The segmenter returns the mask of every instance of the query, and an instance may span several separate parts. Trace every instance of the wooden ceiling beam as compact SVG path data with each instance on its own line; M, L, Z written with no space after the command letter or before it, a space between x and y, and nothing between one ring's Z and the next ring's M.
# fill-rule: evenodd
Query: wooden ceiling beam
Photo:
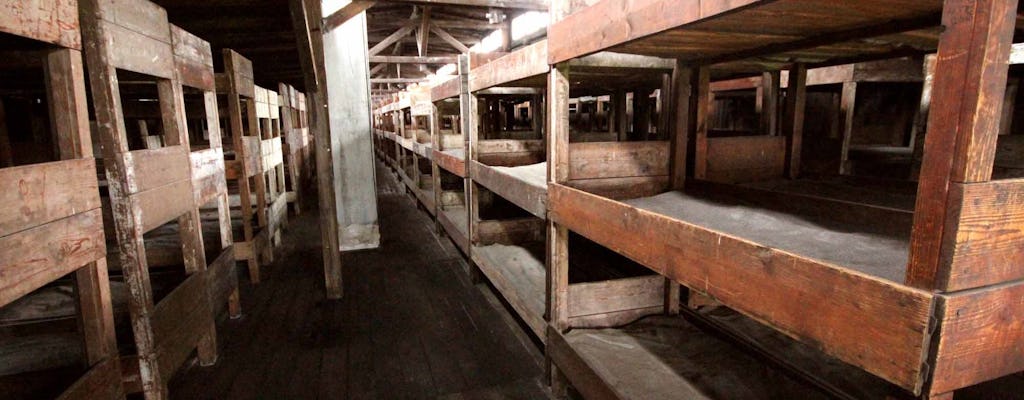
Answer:
M369 50L369 55L372 56L376 55L389 46L398 42L403 38L411 33L416 27L418 21L411 21L403 26L370 49Z
M422 57L427 54L429 41L430 14L431 10L429 6L424 6L421 13L419 27L416 34L417 36L417 49L418 55Z
M467 6L472 7L495 8L532 10L548 10L549 2L544 0L381 0L382 3L408 3L421 4L444 5Z
M375 84L384 84L388 83L405 84L426 82L428 80L424 78L374 78L369 81Z
M469 48L457 40L450 34L439 26L434 25L430 28L436 35L444 41L452 46L456 49L461 53L466 53L471 52Z
M452 55L450 56L372 56L368 59L370 63L396 63L419 64L445 64L457 62L457 55Z
M336 11L326 18L323 19L323 29L325 33L339 26L353 17L373 6L377 2L373 1L355 0Z

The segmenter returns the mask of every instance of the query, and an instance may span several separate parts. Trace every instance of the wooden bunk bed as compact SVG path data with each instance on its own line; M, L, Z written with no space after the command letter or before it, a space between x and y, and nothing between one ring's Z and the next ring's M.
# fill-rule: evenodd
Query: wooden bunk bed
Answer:
M264 178L263 141L257 115L256 92L253 80L252 63L233 50L223 49L224 72L216 75L217 92L226 96L227 107L226 124L231 137L231 152L225 152L226 177L229 189L238 192L231 195L233 209L238 206L238 213L232 212L233 218L240 220L242 227L241 232L235 232L234 248L235 260L247 262L251 283L259 283L261 256L264 260L272 257L271 232L269 228L267 182Z
M232 234L234 229L231 218L229 197L225 176L224 152L221 132L212 53L209 43L176 26L171 25L175 67L177 79L183 87L181 98L182 108L186 114L186 126L189 136L192 181L195 205L203 210L214 210L211 226L201 224L205 257L208 262L209 294L215 316L220 315L224 307L231 318L241 318L241 309ZM200 105L202 112L195 121L189 118L188 107ZM185 90L192 90L191 96L186 101ZM205 215L201 215L202 222L209 218Z
M955 390L1024 370L1023 329L1006 316L1024 313L1024 269L1019 268L1022 248L1017 232L1019 179L990 180L999 113L982 111L1001 109L1016 2L925 1L910 3L875 1L818 6L797 0L692 3L692 8L669 1L644 3L604 0L565 17L549 27L549 62L556 65L549 76L552 165L549 187L549 238L552 304L548 351L560 371L577 389L604 388L618 379L607 366L616 353L586 357L578 339L597 332L576 328L565 316L568 230L578 233L748 317L811 348L898 386L907 395L950 399ZM800 150L808 65L822 66L937 51L938 55L920 180L913 212L812 196L794 196L708 181L707 155L711 152L707 132L711 80L789 68L789 92L781 123L785 177L800 176ZM606 49L641 55L678 57L672 85L674 114L672 151L657 160L667 163L669 191L649 193L633 187L620 198L599 193L574 178L567 112L569 60ZM630 386L634 392L614 388L583 393L593 398L643 398L657 388ZM658 353L641 351L632 362L658 362ZM551 5L556 18L568 14L568 1ZM660 385L683 383L684 376L667 374ZM630 29L613 29L630 20Z
M545 294L546 267L544 226L547 213L547 169L542 128L544 75L549 69L546 63L547 43L542 41L517 50L471 70L469 78L469 115L481 115L472 110L479 103L486 104L481 123L472 123L464 133L470 136L470 217L471 259L498 290L534 334L542 341L546 340L546 316L549 312ZM661 276L640 274L629 268L630 261L623 259L613 265L599 269L600 261L594 262L595 267L565 282L573 293L576 307L568 312L569 318L582 326L628 321L663 310L666 296L672 297L675 291L664 292L667 287ZM643 84L645 80L653 80L655 85L661 85L663 74L670 71L671 62L655 58L602 53L573 62L573 68L600 81L599 85L577 86L577 94L583 96ZM520 122L527 130L506 129L517 122L510 121L513 103L529 102L529 109L518 108L532 117L528 123ZM580 131L576 136L588 140L618 133ZM595 299L614 297L616 302L602 304ZM642 149L648 144L638 142L627 145ZM485 132L477 132L477 126L484 126ZM491 102L479 102L480 98L490 98ZM511 99L502 105L498 98ZM581 245L586 250L594 251L591 246ZM583 250L573 250L580 255L588 252ZM612 252L604 260L616 258Z
M431 88L431 99L432 105L430 126L433 150L432 161L432 173L435 198L437 223L464 254L469 255L469 226L466 187L472 183L468 179L465 160L467 137L462 134L465 122L461 117L463 107L461 99L469 94L463 90L468 89L468 57L462 56L459 60L460 69L458 75Z
M162 8L148 1L130 0L110 2L86 0L81 2L83 37L99 136L102 146L107 185L118 246L119 265L129 292L128 301L134 344L134 355L124 358L122 365L127 391L140 391L149 399L167 397L167 381L195 350L202 365L212 365L217 359L216 335L208 283L213 274L208 272L204 251L199 207L196 203L188 134L185 125L181 84L176 66L172 29ZM156 149L134 148L128 134L122 107L126 85L148 87L155 91L161 112L161 147ZM175 225L180 243L184 276L177 285L161 298L154 296L145 244L162 230ZM115 43L134 43L130 46L114 46Z
M282 139L282 127L280 123L280 116L279 97L278 93L255 85L255 106L261 140L260 148L261 152L260 158L262 174L267 190L266 208L267 228L270 245L268 252L268 262L273 260L273 248L280 244L282 231L287 224L287 192Z
M305 94L286 84L280 82L279 87L282 131L285 138L284 142L285 168L287 172L286 191L287 201L291 204L296 214L300 214L304 193L304 189L311 174L311 147L309 141L308 123Z
M43 149L25 148L32 141L20 127L21 120L35 118L33 113L20 113L17 99L0 98L0 180L8 189L3 196L4 212L0 213L0 283L0 316L9 314L21 304L54 288L69 286L74 295L71 315L76 319L64 333L49 329L13 329L0 327L2 347L0 390L8 398L51 396L63 399L124 399L115 335L98 180L89 129L78 5L76 1L53 3L45 7L24 9L18 1L0 1L0 33L4 50L17 61L4 66L4 87L17 83L23 89L29 81L45 100L39 111L51 131L34 133L52 139L53 146ZM34 381L28 374L50 367L47 361L54 361L46 349L36 345L69 337L74 354L69 360L59 355L57 362L75 364L69 373L47 372ZM30 71L33 79L24 79L19 71Z

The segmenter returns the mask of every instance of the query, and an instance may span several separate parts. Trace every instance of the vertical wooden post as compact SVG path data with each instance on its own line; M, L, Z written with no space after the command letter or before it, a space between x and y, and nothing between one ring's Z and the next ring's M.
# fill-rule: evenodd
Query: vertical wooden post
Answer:
M912 129L910 146L913 150L912 155L912 164L909 179L917 181L919 176L924 153L925 136L927 129L934 79L936 60L936 55L933 54L924 56L922 70L924 77L920 99L918 108L915 114Z
M662 84L659 91L657 111L658 124L656 138L669 138L671 127L671 111L672 89L673 85L672 76L669 72L662 75Z
M760 112L760 126L762 134L773 136L777 134L778 103L780 91L780 80L781 74L779 71L763 72L760 89L761 95L759 99L761 105Z
M782 122L782 131L787 136L786 159L786 176L791 179L798 177L800 171L802 140L806 99L806 81L807 69L805 64L795 64L790 71L786 97L786 107Z
M567 65L555 65L549 70L547 82L547 130L546 147L548 184L567 182L569 177L569 89L569 69ZM568 292L569 288L568 229L548 219L546 223L546 286L549 326L549 331L563 333L568 327ZM546 353L549 381L553 395L557 398L564 398L567 394L569 382ZM552 24L566 17L570 9L570 0L551 0L549 8L549 17Z
M710 90L710 69L705 66L701 66L697 71L695 78L695 93L696 111L694 116L695 122L695 144L694 177L698 179L706 179L707 175L707 162L709 117L712 100L712 94Z
M945 28L939 43L932 102L914 217L909 265L905 282L914 287L937 290L959 289L958 282L950 280L952 267L950 253L954 240L949 231L960 219L954 204L954 184L989 181L991 174L1007 77L1009 49L1013 37L1017 0L945 0L942 23Z
M670 189L675 190L683 190L685 185L687 169L687 155L690 132L690 121L692 117L690 114L693 77L693 68L677 59L672 76L673 86L672 93L674 98L672 102L673 112L672 133L670 139L671 147L670 154Z
M629 127L629 120L627 116L627 112L626 91L619 89L613 94L613 113L615 121L615 129L617 132L618 141L622 142L628 140L627 136Z
M857 82L844 82L842 85L842 92L840 96L840 104L838 112L842 141L841 152L840 169L839 173L844 175L850 174L852 165L848 158L849 150L851 144L853 131L853 120L857 86Z

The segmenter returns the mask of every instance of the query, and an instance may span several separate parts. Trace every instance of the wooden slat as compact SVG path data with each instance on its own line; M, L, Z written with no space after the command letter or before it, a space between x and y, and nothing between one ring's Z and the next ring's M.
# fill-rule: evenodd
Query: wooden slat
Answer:
M547 40L543 40L529 46L524 47L495 60L474 69L469 78L469 90L474 92L529 77L542 75L548 72L549 66L546 60L548 49Z
M207 279L204 271L194 273L159 302L154 308L151 321L153 334L156 339L156 348L159 359L159 370L164 381L168 381L174 373L186 360L212 322L212 316L207 289Z
M194 193L195 203L198 207L205 205L215 198L218 194L227 193L223 153L222 147L214 149L208 149L190 153L191 165L192 184Z
M597 179L575 180L567 182L566 185L586 192L615 200L619 200L650 196L665 192L669 187L669 176L663 176L609 178Z
M1016 280L1024 278L1024 179L1013 179L970 184L954 183L950 186L952 211L960 215L954 221L948 236L944 236L943 255L950 267L948 282L942 284L950 290L960 290Z
M623 204L559 185L549 185L550 219L693 289L717 299L728 306L766 323L794 338L809 343L831 355L886 379L910 391L921 391L921 369L926 351L932 302L930 294L835 266L814 261Z
M569 285L568 307L570 318L584 316L604 314L663 306L664 298L664 278L659 275L574 284Z
M573 143L569 144L569 180L585 179L654 176L668 175L668 165L669 143L665 141L651 141L647 142L607 142Z
M0 238L0 306L6 305L38 288L106 255L106 248L103 230L101 209L96 208L91 210L41 225L9 235Z
M139 150L123 153L119 159L114 161L123 164L122 171L127 171L125 178L127 182L127 188L129 195L149 190L172 183L190 179L188 150L183 146L171 146L157 149Z
M459 96L461 89L460 81L457 75L452 78L431 87L430 94L431 101L436 102L442 100Z
M751 4L759 3L755 0L717 0L681 3L661 0L631 1L625 0L605 0L583 9L548 27L548 37L551 42L548 52L548 63L554 64L609 48L617 45L702 19L707 18Z
M262 143L259 137L253 136L243 136L242 138L244 149L244 154L245 170L250 178L251 177L263 172L262 165L262 154L261 145Z
M109 359L93 366L80 378L57 398L59 400L107 400L124 399L125 395L122 388L121 380L122 376L120 371L118 359Z
M939 295L938 300L938 313L941 320L940 336L934 363L933 381L930 390L930 394L940 394L1024 370L1024 349L1020 346L1024 341L1024 324L1020 323L1019 316L1024 315L1024 283L1018 282L947 295Z
M262 161L263 171L271 171L279 165L283 164L283 155L281 139L280 137L263 140L261 144Z
M88 158L0 169L0 187L7 188L0 193L0 233L1 237L99 207L98 188L95 171L95 159Z
M173 51L177 76L181 84L208 91L216 91L213 62L211 47L209 43L194 35L172 24L172 37Z
M588 400L616 400L620 399L613 388L573 350L561 333L549 326L548 331L547 355L578 391Z
M488 139L477 141L477 154L483 155L497 153L537 153L545 151L545 145L543 140L526 140L504 139Z
M135 194L130 196L129 203L138 208L142 218L142 226L143 232L148 232L186 213L189 209L194 208L194 196L190 178Z
M1 0L0 5L0 31L74 49L81 49L81 37L79 28L78 0L63 0L27 2L23 0Z
M472 244L477 245L503 244L510 245L531 241L543 240L543 221L536 218L521 218L523 219L505 220L483 220L477 222L473 233Z
M547 192L545 187L538 187L501 172L478 162L472 161L470 174L474 181L523 209L540 218L546 218L547 208Z
M236 269L234 246L230 246L222 250L221 254L209 265L205 273L208 279L207 283L208 293L212 308L215 312L214 317L227 305L231 298L238 288L238 276Z
M451 155L435 149L433 152L434 156L433 158L440 167L454 174L459 177L464 178L466 177L466 173L465 160L462 158L458 158Z
M468 226L458 227L456 222L449 218L446 212L439 211L437 215L437 219L445 231L460 250L465 254L469 254L469 240L467 236ZM457 212L466 212L464 208Z
M100 21L107 40L117 44L111 48L110 61L112 66L117 68L166 79L174 79L174 61L173 52L169 37L164 41L148 35L149 30L146 35L117 24L104 21Z

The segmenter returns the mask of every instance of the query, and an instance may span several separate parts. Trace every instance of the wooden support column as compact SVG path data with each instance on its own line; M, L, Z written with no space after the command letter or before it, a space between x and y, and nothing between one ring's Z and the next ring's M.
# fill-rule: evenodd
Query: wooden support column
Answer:
M619 142L628 140L627 136L629 127L629 120L627 114L626 92L622 90L617 90L613 96L613 112L615 120L615 128L617 132Z
M332 186L333 182L333 168L331 168L330 135L327 126L327 110L325 104L326 90L323 84L323 49L320 25L313 22L321 19L320 2L316 0L290 0L290 9L297 42L307 95L307 116L309 120L308 129L313 136L315 144L315 158L320 218L325 222L321 224L321 240L326 290L326 296L331 299L339 299L343 295L340 254L338 250L338 227L336 223L337 213Z
M479 269L472 264L472 257L474 240L479 219L477 189L472 180L471 164L477 157L478 130L479 102L476 96L469 91L469 75L470 69L469 54L461 54L458 60L458 68L460 87L460 130L463 136L464 156L466 176L463 180L468 226L467 227L467 237L469 242L467 258L470 262L469 270L471 278L474 283L484 282L484 278Z
M958 239L957 228L959 221L958 203L964 184L989 181L991 175L1006 84L1010 46L1014 30L1017 0L945 0L942 21L945 30L940 38L935 72L932 102L926 137L911 239L910 260L905 283L918 288L943 291L967 288L967 284L958 280L962 275L952 261L952 250Z
M791 179L798 177L800 171L802 140L806 99L806 83L807 69L804 64L796 64L789 72L789 79L786 94L786 101L785 114L782 120L782 132L787 137L786 158L786 176Z
M570 94L568 65L553 65L548 74L546 107L547 135L546 139L547 183L567 183L569 176L569 100ZM569 325L569 313L568 304L569 290L568 229L548 219L546 223L546 283L547 311L550 330L560 333L565 332ZM549 382L552 393L556 398L563 398L567 395L569 383L565 376L551 360L550 353L546 353ZM552 25L568 15L570 8L570 0L550 0L549 16Z
M669 137L671 128L671 111L672 87L673 85L671 73L666 73L662 75L662 85L659 91L657 111L658 124L656 137L660 139Z
M543 95L535 95L531 97L530 103L531 125L531 129L535 134L540 135L543 131L543 127L545 123L545 118L546 114L543 99Z
M366 18L364 13L327 32L323 32L327 99L329 121L331 166L334 170L334 180L332 186L336 193L337 222L339 226L339 250L344 251L377 248L380 242L372 150L372 129L370 125L371 110L366 42Z
M695 129L694 134L695 149L694 172L694 177L698 179L705 179L707 174L708 129L708 118L710 111L712 99L712 94L710 90L710 68L701 66L697 70L694 78L695 82L693 89L695 93L695 104L694 125Z
M763 72L761 83L759 90L760 95L758 99L760 118L760 127L762 135L768 135L773 136L777 135L778 117L778 104L780 92L780 81L781 75L780 71Z
M673 88L672 92L673 96L672 106L673 112L672 132L670 138L671 147L670 166L670 186L672 190L684 190L687 171L687 153L690 134L691 116L690 112L693 77L693 68L677 60L672 74Z
M850 174L852 165L848 157L850 145L852 140L854 115L857 86L857 82L843 82L838 115L841 132L842 141L841 154L840 169L839 173L844 175Z
M633 102L634 109L633 120L634 130L632 140L642 140L646 138L648 134L650 125L650 103L649 99L650 91L647 89L641 89L634 91Z

